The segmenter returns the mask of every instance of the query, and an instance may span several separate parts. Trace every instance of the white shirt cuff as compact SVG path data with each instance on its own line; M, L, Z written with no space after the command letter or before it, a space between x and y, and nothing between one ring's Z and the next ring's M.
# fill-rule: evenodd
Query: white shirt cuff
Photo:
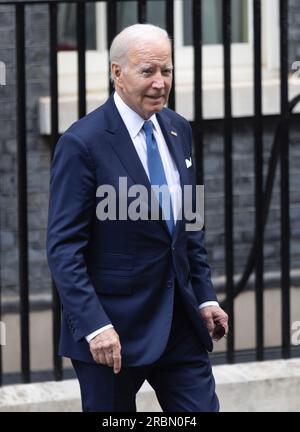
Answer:
M113 328L113 325L111 324L109 324L97 330L86 336L85 338L88 343L96 336L106 330L110 328Z
M219 303L216 301L207 301L205 302L204 302L199 305L199 309L201 309L208 306L219 306Z

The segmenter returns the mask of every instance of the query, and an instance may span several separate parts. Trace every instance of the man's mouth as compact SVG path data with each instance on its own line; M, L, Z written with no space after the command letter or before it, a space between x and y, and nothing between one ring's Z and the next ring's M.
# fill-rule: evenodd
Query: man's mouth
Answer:
M147 97L153 100L158 100L165 97L163 96L165 95L152 96L154 95L147 95Z

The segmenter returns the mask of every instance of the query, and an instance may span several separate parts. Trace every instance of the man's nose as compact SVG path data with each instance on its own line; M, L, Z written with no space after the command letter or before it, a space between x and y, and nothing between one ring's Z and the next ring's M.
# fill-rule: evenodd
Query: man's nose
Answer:
M164 80L161 74L157 74L154 79L152 84L154 88L158 88L159 89L164 88L165 84Z

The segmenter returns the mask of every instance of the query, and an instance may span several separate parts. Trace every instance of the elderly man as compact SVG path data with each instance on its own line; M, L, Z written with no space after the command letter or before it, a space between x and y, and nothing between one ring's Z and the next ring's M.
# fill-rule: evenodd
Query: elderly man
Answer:
M187 230L184 215L180 218L183 187L190 185L195 188L194 172L192 163L191 132L188 122L176 113L164 107L167 102L172 83L171 43L165 30L148 24L137 24L127 28L115 37L110 50L111 73L115 91L105 104L71 126L57 143L52 167L47 248L49 265L62 301L62 319L60 354L71 359L80 384L83 411L136 411L135 396L145 379L154 389L163 411L217 411L219 407L214 380L207 351L212 351L212 339L219 339L219 330L227 331L227 315L219 306L212 286L209 267L206 260L203 230ZM103 184L113 188L118 203L127 199L128 208L133 202L129 189L141 185L158 204L159 217L151 218L150 206L153 201L147 203L150 217L130 218L117 210L115 217L102 217L99 210L105 196L99 191ZM160 199L159 187L166 187L169 192L169 201ZM126 188L120 186L120 179L126 180Z

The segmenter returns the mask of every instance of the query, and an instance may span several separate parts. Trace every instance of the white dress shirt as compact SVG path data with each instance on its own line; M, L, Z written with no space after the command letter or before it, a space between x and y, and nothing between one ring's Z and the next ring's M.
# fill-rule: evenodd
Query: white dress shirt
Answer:
M159 124L155 114L150 117L154 127L153 129L158 148L162 161L167 182L170 193L174 220L175 224L178 218L178 213L181 208L181 196L182 198L180 179L179 173L170 153ZM146 138L144 130L142 128L145 121L142 117L126 105L119 95L115 91L114 95L114 99L116 106L127 129L141 162L150 181L150 179L147 161L147 153Z
M177 221L179 212L181 208L182 200L180 178L178 170L170 153L159 124L155 114L150 117L154 127L153 129L154 134L162 161L169 190L170 190L171 203L173 212L174 224ZM146 137L143 129L142 128L145 121L142 117L129 107L125 103L115 91L114 96L114 101L118 111L127 129L140 160L149 179L149 174L147 162L147 156ZM89 343L96 335L109 328L114 328L110 323L85 337ZM218 305L218 302L214 301L203 302L199 307L200 309L210 305Z

